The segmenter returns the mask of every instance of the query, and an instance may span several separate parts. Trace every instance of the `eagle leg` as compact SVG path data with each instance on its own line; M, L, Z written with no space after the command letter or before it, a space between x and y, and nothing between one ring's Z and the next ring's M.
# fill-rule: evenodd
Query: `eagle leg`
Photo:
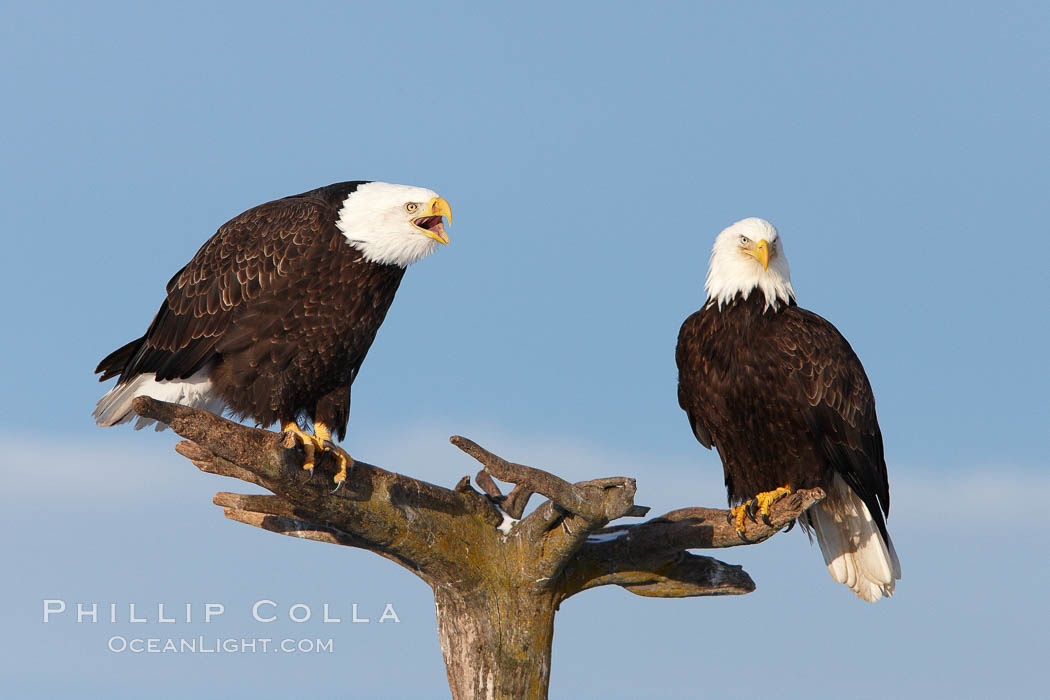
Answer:
M737 533L741 540L748 542L745 532L745 518L747 511L748 503L742 504L731 508L728 513L727 520L730 524L734 525Z
M297 421L283 421L282 428L283 432L292 434L300 440L304 448L305 458L303 469L309 471L312 476L315 465L314 457L316 443L315 438L304 431L298 426Z
M334 478L335 487L334 494L348 478L348 470L353 467L355 460L344 450L334 443L329 429L323 422L315 421L313 438L320 449L333 457L340 467Z

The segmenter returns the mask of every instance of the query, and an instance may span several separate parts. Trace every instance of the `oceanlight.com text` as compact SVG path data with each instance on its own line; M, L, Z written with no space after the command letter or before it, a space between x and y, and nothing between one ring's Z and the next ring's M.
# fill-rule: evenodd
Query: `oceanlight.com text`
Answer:
M109 652L121 654L191 654L198 653L209 654L220 653L231 654L264 653L305 654L334 653L334 641L331 637L326 639L290 638L279 639L267 638L223 638L202 636L179 638L145 638L116 635L109 638L107 645Z

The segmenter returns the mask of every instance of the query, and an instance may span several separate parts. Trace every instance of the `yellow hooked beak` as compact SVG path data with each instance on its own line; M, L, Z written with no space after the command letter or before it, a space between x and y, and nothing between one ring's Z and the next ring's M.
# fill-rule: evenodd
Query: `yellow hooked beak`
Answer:
M766 240L760 240L755 246L753 250L749 253L758 260L762 265L764 269L768 269L770 254L769 246Z
M443 244L448 244L450 240L444 229L442 217L446 217L450 224L452 219L451 208L447 201L441 197L433 197L420 217L413 219L413 223L427 236Z

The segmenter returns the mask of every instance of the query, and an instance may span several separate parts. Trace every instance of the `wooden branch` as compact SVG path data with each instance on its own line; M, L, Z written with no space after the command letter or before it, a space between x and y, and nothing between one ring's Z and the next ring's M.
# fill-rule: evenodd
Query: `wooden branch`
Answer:
M212 499L215 504L223 507L225 518L279 534L331 544L369 549L382 556L405 566L420 574L411 563L401 559L395 553L370 547L368 542L335 528L317 524L315 515L304 512L277 496L236 494L227 492L220 492Z
M453 436L449 441L483 464L485 468L478 476L486 483L478 482L486 489L494 488L497 495L499 491L491 481L490 474L503 481L516 484L516 491L521 494L521 501L512 517L520 517L528 498L535 492L546 496L550 503L535 520L543 522L549 527L550 522L566 514L578 515L589 523L605 523L629 515L645 515L649 508L634 505L633 500L636 490L636 480L626 477L610 477L573 484L544 470L510 462L494 454L463 436Z
M235 478L268 489L272 495L217 494L214 500L228 519L287 536L369 550L398 563L425 580L434 590L439 632L454 698L495 697L546 697L554 616L559 604L572 595L598 586L617 585L638 596L668 598L749 593L755 584L741 568L685 550L755 544L773 535L824 496L819 489L792 494L773 504L769 523L746 521L743 538L727 520L728 510L686 507L639 524L607 526L619 517L647 515L649 508L635 505L636 482L629 477L611 477L571 483L544 470L510 462L456 435L450 441L484 466L476 478L480 493L465 476L450 490L357 461L341 489L331 492L335 465L322 456L312 474L303 471L304 454L295 437L246 427L201 410L140 397L132 404L139 415L159 420L187 439L175 449L204 472ZM523 519L524 508L534 492L548 499ZM516 484L506 496L493 479ZM520 521L508 529L505 515Z
M759 543L772 536L793 522L806 509L824 497L823 490L814 489L795 492L772 505L768 524L746 520L744 539L728 520L729 510L702 508L679 509L640 524L609 527L590 535L566 569L561 591L564 598L599 585L618 584L640 595L676 597L687 595L717 595L729 592L749 592L754 586L743 571L711 559L722 568L694 565L682 570L684 550L699 548L720 548ZM668 572L677 572L667 578L676 583L656 581L641 592L632 589L647 575L666 576ZM684 588L679 583L690 584Z
M764 523L760 518L755 521L745 518L745 530L742 537L730 521L729 510L695 507L679 509L632 527L632 536L648 547L659 546L666 551L675 551L695 548L712 549L754 544L764 541L789 525L811 506L824 498L824 491L817 489L796 491L771 505L769 524Z
M528 498L534 491L550 499L511 531L524 545L526 575L544 587L556 587L566 596L595 586L615 583L649 595L716 594L723 590L742 591L749 584L742 578L728 577L729 564L712 579L701 578L712 567L684 566L683 550L752 544L769 538L824 495L819 489L793 493L773 505L769 524L747 520L743 540L727 519L727 510L694 507L677 510L641 524L605 527L609 521L628 515L644 515L648 509L634 504L635 480L624 477L607 477L573 484L541 469L509 462L466 438L455 435L450 441L485 466L477 479L487 496L472 489L466 476L452 491L357 461L346 486L335 494L329 492L326 473L310 476L301 470L303 455L286 436L239 425L207 412L141 397L134 402L138 414L160 420L194 442L180 442L175 449L205 472L232 477L265 487L277 496L242 496L221 492L214 501L225 508L226 517L274 532L370 550L397 561L435 581L462 575L465 568L477 569L477 565L457 558L469 537L495 541L493 530L504 521L495 504L501 502L506 513L508 500L490 477L514 483L512 517L520 516ZM676 587L688 579L689 588Z
M251 525L268 531L291 536L302 539L307 539L335 545L355 546L355 541L334 530L320 528L316 525L292 518L287 518L227 508L223 510L226 517L231 520Z
M511 517L515 519L521 519L529 501L534 493L531 489L522 485L516 485L508 496L502 507L504 511Z
M694 555L688 552L679 552L640 570L620 570L593 576L580 582L581 586L573 593L604 585L618 585L639 596L669 598L746 594L754 590L755 584L741 566L727 564L713 558Z
M534 492L545 496L563 510L583 517L589 521L611 521L628 513L633 507L633 498L635 491L635 483L633 479L619 477L589 484L597 487L601 492L588 491L583 485L575 485L543 470L509 462L481 447L469 439L454 435L449 441L483 464L486 472L503 481L524 486ZM604 489L615 486L623 488L621 492L612 491L612 498L607 498Z
M179 443L175 446L175 451L188 459L202 471L214 474L238 479L261 486L262 484L258 477L250 471L242 468L229 461L215 455L205 448L192 441L187 440Z
M304 454L282 434L246 427L204 411L139 396L133 404L137 414L162 421L195 444L180 444L177 450L204 471L245 480L267 488L294 509L298 519L309 520L311 527L297 530L322 532L337 531L347 536L337 542L366 549L397 561L432 584L451 580L460 581L478 577L480 573L467 554L473 543L490 539L495 543L502 517L484 496L459 493L357 461L341 490L331 493L335 465L326 460L319 462L312 476L302 469ZM230 513L231 518L271 530L279 526L277 521L244 515L235 507Z
M499 492L488 475L516 484L515 491L522 491L524 501L534 492L545 496L549 499L514 528L512 534L526 542L532 554L532 567L529 575L537 588L554 589L558 584L560 572L591 533L600 529L613 520L629 515L645 515L649 508L634 505L636 480L625 477L610 477L573 484L544 470L507 461L463 436L452 436L451 442L484 465L483 476L479 482L486 490ZM513 504L519 515L525 506L523 502Z

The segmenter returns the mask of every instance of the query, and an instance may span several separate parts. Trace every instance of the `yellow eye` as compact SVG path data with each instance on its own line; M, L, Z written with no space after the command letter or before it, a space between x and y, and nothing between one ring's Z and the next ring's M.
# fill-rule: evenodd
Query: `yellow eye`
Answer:
M744 246L746 246L750 244L751 243L750 239L746 236L741 236L740 239L740 244Z
M408 213L413 213L417 211L419 207L419 204L414 202L406 203L405 208Z

